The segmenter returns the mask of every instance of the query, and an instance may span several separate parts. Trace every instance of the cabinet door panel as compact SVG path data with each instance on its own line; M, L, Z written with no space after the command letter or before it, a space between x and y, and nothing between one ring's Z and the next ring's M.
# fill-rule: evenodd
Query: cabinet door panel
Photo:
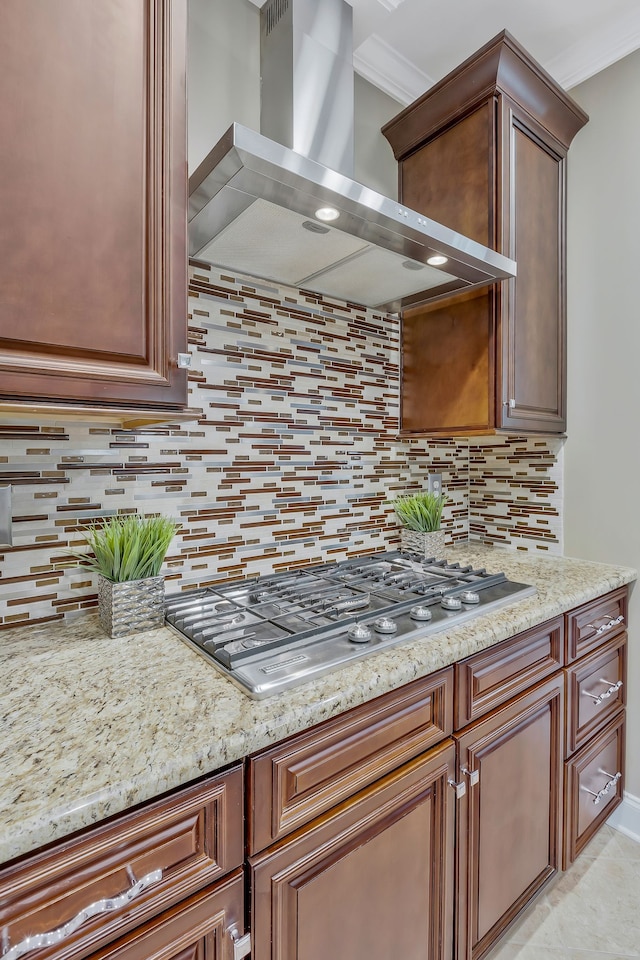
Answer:
M93 955L92 960L233 960L233 947L232 932L240 936L244 930L244 876L239 869L226 880L197 894L113 944Z
M628 588L625 586L576 609L566 615L566 662L570 663L600 648L608 642L611 637L623 632L627 629L628 617Z
M604 646L590 655L583 658L566 671L567 681L566 742L565 759L586 744L626 701L626 657L627 635L624 633L613 638Z
M470 728L459 737L460 779L467 779L467 792L458 809L457 841L458 853L458 960L475 960L489 950L520 911L559 869L562 789L562 740L564 716L563 677L558 675L520 696ZM479 782L473 786L464 771L479 772Z
M0 237L0 373L2 397L180 405L186 403L186 374L172 363L186 348L186 210L185 65L186 5L183 0L108 0L89 4L82 0L5 0L0 7L0 83L13 93L0 106L0 207L4 214Z
M601 825L622 801L624 780L625 732L625 710L622 707L602 731L573 756L565 765L565 789L566 793L565 818L564 867L568 867L576 858Z
M464 727L556 671L562 666L564 653L563 644L564 628L563 617L541 624L455 664L455 697L454 716L456 730Z
M501 426L559 433L565 430L565 343L566 339L564 255L565 183L565 157L556 152L544 137L542 130L504 98L506 141L505 175L508 171L509 194L504 235L509 252L518 262L518 278L503 285L505 304L501 337L503 398Z
M443 745L405 765L264 854L250 860L253 876L253 960L325 960L329 957L347 957L351 960L387 960L395 956L408 960L446 959L451 951L454 794L447 782L454 769L455 750L450 740Z

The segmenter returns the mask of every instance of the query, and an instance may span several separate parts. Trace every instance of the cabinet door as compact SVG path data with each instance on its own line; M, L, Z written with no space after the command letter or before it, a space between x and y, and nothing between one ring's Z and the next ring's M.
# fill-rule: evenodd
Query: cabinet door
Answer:
M253 877L252 927L253 935L252 960L326 960L333 957L354 960L388 960L394 956L406 960L443 960L451 956L454 792L448 782L454 771L455 749L451 740L403 766L261 855L250 860Z
M499 326L498 363L501 367L501 392L498 397L497 425L515 430L563 433L566 426L566 354L565 199L565 150L507 98L502 97L503 158L503 250L518 262L517 279L502 283L500 295L503 299Z
M560 674L521 695L459 735L459 778L467 783L466 793L458 805L457 840L457 960L477 960L489 950L520 911L559 869L561 860L563 692L564 678Z
M28 398L178 407L186 404L186 372L175 366L177 354L186 350L186 0L100 0L4 0L0 6L0 87L9 92L0 105L0 389L3 399Z
M244 930L244 876L239 869L226 880L199 893L118 941L92 956L92 960L233 960L234 953L233 944L234 938L241 936Z

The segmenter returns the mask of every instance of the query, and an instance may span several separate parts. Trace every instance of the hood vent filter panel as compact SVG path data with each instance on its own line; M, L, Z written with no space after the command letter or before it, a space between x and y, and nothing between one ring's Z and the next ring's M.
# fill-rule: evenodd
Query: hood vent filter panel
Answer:
M305 278L323 271L332 264L365 249L367 245L361 238L330 229L322 233L311 232L303 227L308 218L262 199L258 199L233 221L198 254L199 258L229 269L293 286L300 286Z

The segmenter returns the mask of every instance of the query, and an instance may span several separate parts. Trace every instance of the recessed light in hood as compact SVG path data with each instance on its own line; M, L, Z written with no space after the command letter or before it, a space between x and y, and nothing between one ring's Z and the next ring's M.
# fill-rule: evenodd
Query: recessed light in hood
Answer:
M350 132L343 131L345 105L353 95L351 52L351 7L343 0L270 0L261 10L262 56L263 128L289 142L288 146L234 123L189 180L189 254L221 267L392 312L516 275L514 262L359 183L316 159L330 158L335 146L335 163L344 169ZM334 210L332 226L317 232L305 224L322 219L321 210ZM282 105L286 103L294 119L282 119ZM290 148L302 145L315 159ZM325 130L327 116L334 126Z
M333 207L322 207L315 211L315 216L320 220L324 222L331 222L337 220L340 215L339 211Z

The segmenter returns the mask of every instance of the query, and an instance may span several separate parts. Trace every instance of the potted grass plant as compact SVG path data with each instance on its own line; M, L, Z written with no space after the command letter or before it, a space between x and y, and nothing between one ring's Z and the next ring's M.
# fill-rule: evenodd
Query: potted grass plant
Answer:
M82 535L88 547L88 552L72 551L83 567L98 574L99 617L104 628L112 638L160 626L164 619L164 579L159 573L170 544L180 525L164 515L145 517L135 514L113 516L82 530Z
M401 550L417 553L424 557L434 558L443 556L445 545L444 533L441 528L442 511L447 499L446 494L436 494L425 490L417 493L398 497L391 503L401 524Z

